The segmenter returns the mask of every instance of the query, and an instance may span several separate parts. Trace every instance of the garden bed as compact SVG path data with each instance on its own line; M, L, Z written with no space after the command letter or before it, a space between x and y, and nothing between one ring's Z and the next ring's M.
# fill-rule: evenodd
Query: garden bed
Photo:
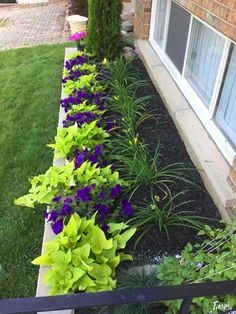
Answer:
M153 96L146 104L146 110L152 112L153 118L146 121L142 124L139 130L140 136L148 146L153 155L159 144L161 156L159 161L161 166L167 166L170 164L182 162L191 169L191 182L194 184L188 184L182 181L175 182L169 186L172 193L174 195L182 191L186 191L178 199L179 204L186 201L191 201L191 203L185 205L180 208L190 211L195 215L211 219L206 223L217 225L221 218L217 208L205 188L201 177L198 171L193 164L189 155L175 125L162 100L151 81L142 61L139 58L134 64L139 70L141 78L148 81L148 85L142 88L137 91L137 97L141 97L147 95ZM179 253L188 242L193 243L199 241L196 230L186 228L182 228L172 227L170 234L170 238L167 242L166 235L155 231L145 237L140 245L141 247L140 254L145 256L152 261L152 254L155 259L156 254L168 253L170 254ZM135 201L143 201L147 204L150 199L150 187L145 187L134 196ZM156 193L161 196L161 191L156 190Z
M217 269L223 265L213 265L212 259L216 264L227 254L234 258L234 253L228 250L234 235L234 224L223 230L214 230L210 227L218 227L220 218L218 212L204 186L200 176L193 164L163 103L151 82L140 59L128 61L121 57L112 62L105 60L99 63L94 57L80 47L77 52L67 57L64 74L59 127L54 144L47 145L54 150L56 161L59 157L65 160L65 164L55 164L45 173L31 179L31 187L28 194L15 201L17 205L33 207L37 204L45 204L47 211L43 214L51 226L56 238L44 244L43 255L34 260L33 264L48 267L44 279L46 285L51 287L50 295L111 290L117 288L130 288L197 281L200 273L204 279L209 277L207 266L216 269L213 275L218 275ZM128 270L140 265L156 264L155 270L150 273L135 272ZM218 260L214 254L207 255L205 249L212 251L221 247L223 239L233 233L218 255L222 257ZM179 309L180 303L174 302L171 307ZM62 123L62 107L67 112ZM78 36L85 37L82 31ZM132 308L126 307L126 312Z

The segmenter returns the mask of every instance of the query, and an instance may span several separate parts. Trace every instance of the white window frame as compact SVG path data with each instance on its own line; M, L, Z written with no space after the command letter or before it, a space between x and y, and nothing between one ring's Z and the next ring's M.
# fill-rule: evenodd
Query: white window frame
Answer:
M218 127L214 120L215 113L217 109L217 102L229 54L231 42L228 38L206 23L188 11L187 11L191 16L186 49L182 75L178 70L166 53L166 47L170 15L171 5L171 1L176 2L172 0L168 0L166 19L166 28L164 33L163 48L160 48L154 38L155 21L156 17L157 0L152 0L152 4L151 19L149 39L150 43L171 75L186 98L194 111L219 148L222 153L228 162L232 165L236 152L235 148L230 141ZM207 108L201 99L188 82L184 76L186 72L187 52L189 48L191 30L192 28L193 19L196 19L211 29L224 39L225 42L222 56L216 80L212 97L209 108Z

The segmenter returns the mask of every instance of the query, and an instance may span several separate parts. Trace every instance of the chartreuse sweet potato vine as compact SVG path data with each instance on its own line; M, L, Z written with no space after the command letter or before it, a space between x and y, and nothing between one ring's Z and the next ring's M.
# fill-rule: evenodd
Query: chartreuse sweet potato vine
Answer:
M78 189L92 184L96 184L94 191L102 186L106 186L110 187L115 186L118 184L122 185L123 181L119 177L119 173L116 171L112 172L110 165L103 168L97 167L97 165L87 161L84 162L79 168L75 169L74 165L74 161L73 161L64 166L56 166L50 167L46 173L35 177L30 180L32 186L29 191L29 194L19 198L15 201L16 205L26 206L34 208L34 204L51 204L52 200L56 195L67 196L73 196Z
M89 292L112 290L116 287L115 272L116 267L124 260L132 260L132 256L123 254L120 250L125 248L127 241L132 237L136 230L135 228L128 229L128 225L121 223L119 224L109 223L109 232L107 236L104 233L95 223L95 214L91 219L81 218L78 214L73 214L61 233L55 237L55 239L45 244L45 251L43 255L35 259L32 263L36 265L51 266L44 277L45 284L51 288L49 295L58 295L71 293L80 291Z
M63 157L64 158L68 156L73 156L74 158L74 154L76 147L80 152L86 148L89 150L93 149L97 145L104 144L107 140L109 138L109 134L104 130L100 127L97 127L97 122L96 120L90 123L85 123L79 128L75 125L65 128L58 128L57 132L57 136L55 138L56 143L47 145L55 150L55 158Z

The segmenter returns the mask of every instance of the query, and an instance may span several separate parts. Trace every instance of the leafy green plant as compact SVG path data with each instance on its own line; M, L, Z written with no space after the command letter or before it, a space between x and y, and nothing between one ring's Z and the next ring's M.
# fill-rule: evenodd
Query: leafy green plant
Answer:
M93 52L98 59L102 61L105 57L110 60L116 57L120 53L122 48L121 25L121 17L123 6L122 1L118 0L88 0L88 16L88 31L86 47L88 51Z
M207 225L198 234L208 238L206 238L200 243L193 246L191 244L187 244L181 254L182 258L171 256L167 257L157 268L157 277L163 285L170 285L187 284L213 281L236 280L236 262L235 258L236 254L236 224L235 221L223 229L214 229ZM217 306L213 306L216 304L232 308L236 306L236 300L235 296L223 296L221 297L213 297L209 298L203 297L194 299L191 308L191 313L197 314L208 313L218 313ZM178 313L182 302L181 300L164 302L168 305L168 313Z
M44 279L45 284L51 287L49 295L58 295L71 293L80 291L89 292L112 290L116 287L115 270L120 263L125 260L132 260L131 256L119 251L125 248L127 241L132 237L135 232L135 228L127 229L129 226L123 223L119 224L109 224L109 233L107 238L103 231L95 224L95 214L91 219L81 218L76 214L73 214L68 223L60 234L53 240L45 244L45 254L35 259L32 263L36 265L50 266L49 271L45 274Z
M68 156L73 157L76 147L80 151L86 148L89 150L93 149L97 145L104 144L107 140L109 138L109 134L104 130L100 127L97 126L97 122L96 120L90 123L84 123L80 128L75 124L72 126L65 128L58 128L57 134L55 138L55 144L49 144L48 146L55 149L55 158L63 157L64 158Z
M140 82L141 80L138 72L135 66L134 65L134 60L130 60L126 59L122 56L119 56L113 61L107 64L106 68L105 69L105 79L110 88L114 86L118 83L120 85L126 86L132 84L130 83Z
M75 196L76 190L94 184L96 185L92 193L97 193L97 189L104 187L111 187L119 184L124 187L125 183L119 178L119 173L116 171L112 172L111 166L101 168L91 162L85 161L79 168L75 169L73 160L65 166L56 166L50 167L46 173L30 179L31 187L28 194L17 199L14 204L34 208L35 203L44 204L51 204L52 198L58 195L63 196Z
M159 197L152 195L152 203L147 207L142 206L137 207L134 213L134 217L130 220L130 224L136 227L141 233L137 240L135 245L137 245L143 236L151 231L151 230L156 229L161 232L165 232L168 240L169 238L169 229L174 226L178 226L197 229L198 231L204 225L200 220L201 218L204 219L203 217L195 216L189 211L181 210L176 210L176 209L191 202L183 202L177 205L174 205L174 200L182 194L183 192L168 199L164 204L160 201Z
M77 80L68 80L64 85L64 92L66 96L67 96L71 95L74 90L82 90L85 88L87 89L93 93L99 93L104 91L105 90L105 86L100 85L102 84L97 80L97 73L90 73L92 74L84 75L80 76Z
M173 182L176 180L185 181L183 182L191 183L190 179L188 179L188 173L191 169L185 167L183 163L176 163L161 167L159 164L159 155L160 157L159 146L156 150L154 156L151 156L146 147L142 142L139 142L136 136L132 141L130 140L124 144L119 141L117 144L116 152L110 156L116 162L117 168L120 172L125 180L129 178L130 186L136 188L143 186L149 186L154 185L158 186L162 189L168 190L168 184Z
M72 69L72 71L80 70L78 71L85 71L91 74L92 73L96 73L97 71L97 69L96 64L91 64L85 63L81 65L74 65L71 70L69 70L65 70L64 72L64 76L65 76L69 75Z
M75 115L76 113L80 113L89 112L98 115L103 115L105 111L106 110L98 110L96 104L87 104L87 101L84 101L84 102L78 105L72 105L70 110L68 110L68 114L71 116Z

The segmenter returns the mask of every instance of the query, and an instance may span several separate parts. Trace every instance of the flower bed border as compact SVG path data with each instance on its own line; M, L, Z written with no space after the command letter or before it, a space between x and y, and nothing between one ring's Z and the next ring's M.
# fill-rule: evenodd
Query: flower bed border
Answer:
M48 269L48 267L46 267L40 266L39 271L37 286L36 296L38 297L43 296L47 296L48 294L49 287L45 286L42 279L44 275ZM44 251L44 247L45 243L53 239L55 236L51 228L50 223L45 220L45 224L43 240L42 245L42 252ZM58 128L62 128L63 126L63 120L65 120L66 114L63 107L61 106L60 105L58 124ZM65 51L63 70L63 73L65 69L65 63L69 55L74 53L78 50L75 48L66 48ZM54 159L53 162L53 166L63 166L65 163L65 159L63 158ZM62 310L64 311L48 312L43 312L44 314L49 313L54 314L58 313L63 314L73 314L75 310ZM63 83L62 85L61 94L61 99L63 99L67 97L64 93ZM64 77L64 73L63 74L63 79Z

